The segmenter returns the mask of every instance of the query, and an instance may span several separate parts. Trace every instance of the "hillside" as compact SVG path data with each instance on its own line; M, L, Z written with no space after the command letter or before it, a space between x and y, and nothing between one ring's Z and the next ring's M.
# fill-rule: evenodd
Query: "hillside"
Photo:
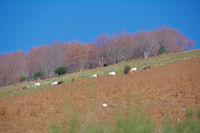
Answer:
M118 73L124 72L123 71L123 69L125 65L129 65L132 67L136 67L141 70L142 66L150 65L154 66L159 65L164 65L170 63L177 62L185 60L188 60L193 58L200 57L200 50L191 50L193 51L189 51L177 53L166 54L159 56L149 58L145 60L143 59L138 59L134 60L126 61L123 62L118 64L105 67L88 70L83 71L70 74L67 74L61 77L59 77L48 79L42 80L40 81L41 85L41 87L39 88L31 88L25 91L22 91L23 86L31 85L35 83L33 82L29 82L3 87L0 88L0 97L10 96L15 95L22 95L30 92L34 92L39 90L43 90L44 89L49 88L51 82L55 81L59 81L70 82L74 78L77 80L88 78L90 78L91 74L97 73L99 75L97 76L107 75L109 71L114 71Z
M31 88L23 92L21 87L30 83L21 84L14 86L10 86L1 88L0 107L0 132L12 133L17 132L41 133L48 132L50 123L55 122L67 129L69 126L69 119L73 117L74 111L79 113L79 118L84 128L84 123L93 120L99 122L112 123L118 109L123 111L129 108L129 110L134 111L139 105L145 110L145 114L151 114L153 120L156 124L156 126L159 130L162 120L163 114L168 114L171 119L175 121L178 117L182 122L186 117L186 112L187 108L192 108L196 111L200 106L200 51L196 50L186 52L173 54L150 58L148 60L138 59L103 68L99 68L78 73L75 73L61 77L42 81L40 82L43 84L41 88L34 90L36 88ZM140 69L127 75L122 74L123 68L127 64L140 68L145 65L153 65L152 69L148 70L144 70ZM51 87L44 82L50 82L57 80L64 80L66 83L53 87ZM118 72L116 76L110 77L106 75L110 70ZM102 76L94 79L88 78L93 73L97 73ZM102 107L103 102L112 105L106 108ZM70 82L73 77L79 80L74 82ZM192 117L197 118L196 114Z

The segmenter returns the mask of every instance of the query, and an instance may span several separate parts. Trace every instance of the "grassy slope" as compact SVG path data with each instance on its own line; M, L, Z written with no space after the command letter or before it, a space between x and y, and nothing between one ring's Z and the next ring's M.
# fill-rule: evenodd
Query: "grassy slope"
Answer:
M30 82L22 83L17 85L13 85L0 88L0 97L10 96L15 95L21 95L32 92L45 89L50 87L50 83L53 81L59 81L63 80L65 82L71 82L72 79L75 78L78 80L85 78L90 78L91 74L97 73L99 75L97 76L106 75L111 71L116 71L114 72L119 73L123 72L123 69L125 65L129 65L132 67L136 67L139 69L146 65L153 65L151 66L158 65L162 65L175 62L192 59L193 58L200 57L200 50L193 50L191 51L182 52L178 53L168 54L150 58L145 60L144 59L140 59L127 61L114 65L113 65L106 67L98 68L90 70L83 71L70 74L67 74L61 77L51 78L52 79L47 79L40 81L41 83L41 87L37 88L30 88L24 91L22 90L23 86L31 85L35 82Z

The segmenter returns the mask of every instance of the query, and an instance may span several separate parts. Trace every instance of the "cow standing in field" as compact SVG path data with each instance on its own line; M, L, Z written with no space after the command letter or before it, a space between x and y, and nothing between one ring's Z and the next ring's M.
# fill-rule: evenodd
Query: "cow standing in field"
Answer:
M133 67L135 68L131 68L130 72L136 71L137 69L137 67Z
M52 86L59 84L58 83L58 81L54 81L56 82L52 82L51 85Z
M24 86L23 89L24 90L29 88L29 84L28 86Z
M106 64L104 64L104 67L109 66Z
M92 73L91 78L97 78L97 74L93 74Z
M108 74L109 76L113 76L117 74L114 72L109 72Z
M56 82L52 82L51 85L52 86L56 85L61 84L64 82L62 81L54 81Z
M142 69L144 70L151 69L151 66L149 65L147 66L143 66Z
M32 86L36 88L36 87L40 87L40 83L38 82L32 85Z
M58 84L62 84L63 82L64 81L59 81Z

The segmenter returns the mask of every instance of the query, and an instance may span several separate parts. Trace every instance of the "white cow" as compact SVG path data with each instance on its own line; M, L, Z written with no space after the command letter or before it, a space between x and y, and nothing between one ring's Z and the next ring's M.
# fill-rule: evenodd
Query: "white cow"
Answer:
M32 86L36 88L36 87L40 87L40 83L38 82L32 85Z
M117 74L114 72L109 72L108 74L109 76L113 76Z
M104 107L108 107L108 104L105 103L101 105Z
M58 83L58 81L54 81L56 82L52 82L51 85L52 86L59 84Z
M138 70L137 69L137 67L133 67L135 68L131 68L130 72Z
M112 107L116 107L118 105L116 104L111 104L103 103L102 106L105 107L110 107L108 106Z
M97 78L97 74L93 74L92 73L91 78Z

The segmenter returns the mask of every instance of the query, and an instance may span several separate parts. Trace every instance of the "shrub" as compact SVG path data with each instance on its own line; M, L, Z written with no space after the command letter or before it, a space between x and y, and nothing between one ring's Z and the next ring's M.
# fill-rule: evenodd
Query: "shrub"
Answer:
M61 66L57 68L56 67L55 74L56 72L59 76L65 74L67 71L67 67L65 66Z
M158 51L158 55L163 54L165 51L165 47L161 45Z
M26 77L22 75L21 77L20 75L20 82L22 82L26 80Z
M197 112L197 115L200 120L200 107Z
M129 67L131 66L126 65L124 68L124 73L127 74L128 74L131 68Z
M39 72L35 72L33 76L33 77L35 80L41 78L42 78L43 74L41 71L37 71Z
M186 114L187 118L191 118L192 117L194 113L193 109L188 109L187 107L186 112Z

